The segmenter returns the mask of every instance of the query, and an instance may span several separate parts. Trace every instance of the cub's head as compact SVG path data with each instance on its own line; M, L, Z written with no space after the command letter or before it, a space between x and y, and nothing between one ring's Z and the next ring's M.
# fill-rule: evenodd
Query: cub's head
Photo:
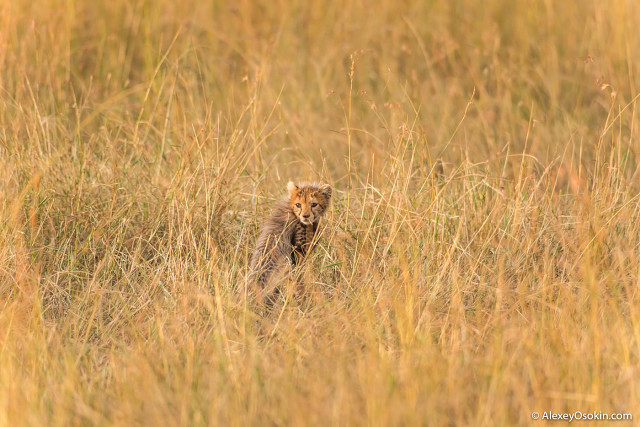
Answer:
M317 223L324 214L329 205L331 199L332 191L331 187L328 185L304 184L297 185L290 181L287 185L287 189L289 193L289 201L292 211L301 222L306 225Z

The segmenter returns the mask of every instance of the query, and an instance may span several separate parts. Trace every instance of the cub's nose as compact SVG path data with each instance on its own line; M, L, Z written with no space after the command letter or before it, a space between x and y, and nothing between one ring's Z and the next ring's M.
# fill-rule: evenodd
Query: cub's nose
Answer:
M304 219L305 218L309 218L310 216L310 214L303 214Z

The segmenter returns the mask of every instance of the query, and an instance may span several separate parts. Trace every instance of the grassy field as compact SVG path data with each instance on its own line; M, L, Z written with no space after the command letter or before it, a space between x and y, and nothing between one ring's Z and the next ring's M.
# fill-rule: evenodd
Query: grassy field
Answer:
M3 0L0 4L0 425L507 425L532 423L532 411L630 413L640 420L640 126L637 98L640 93L640 3L626 0L565 2L555 1L272 1L157 1ZM290 179L331 183L335 194L319 245L304 267L309 299L289 298L269 315L259 308L245 276L259 225Z

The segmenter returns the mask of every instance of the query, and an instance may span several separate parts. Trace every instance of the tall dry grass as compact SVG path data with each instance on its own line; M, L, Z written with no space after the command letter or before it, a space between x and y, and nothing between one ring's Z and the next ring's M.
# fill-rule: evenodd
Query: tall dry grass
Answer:
M636 81L640 64L640 4L626 0L570 2L434 1L277 2L159 1L4 0L0 5L0 425L201 425L205 424L478 425L529 424L532 411L628 412L640 418L640 197L640 154ZM289 299L268 316L255 306L244 276L258 225L289 179L323 181L334 185L334 199L319 246L306 266L312 303Z

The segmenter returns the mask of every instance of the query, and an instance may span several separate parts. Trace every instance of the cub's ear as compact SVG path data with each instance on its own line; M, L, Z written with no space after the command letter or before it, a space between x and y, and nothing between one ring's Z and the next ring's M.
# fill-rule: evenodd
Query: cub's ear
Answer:
M330 185L326 184L320 186L320 192L329 200L331 199L332 193L332 189Z
M287 185L287 189L289 193L290 197L292 197L296 195L298 188L292 181L289 181Z

